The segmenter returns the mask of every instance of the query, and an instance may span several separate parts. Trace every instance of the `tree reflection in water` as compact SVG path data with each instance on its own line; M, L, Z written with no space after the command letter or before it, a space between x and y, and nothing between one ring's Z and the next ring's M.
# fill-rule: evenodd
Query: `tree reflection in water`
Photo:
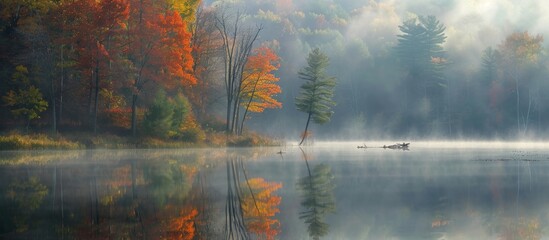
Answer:
M240 173L237 168L235 162L240 162L240 159L235 160L234 158L229 158L231 159L227 159L226 167L227 179L227 191L225 211L225 226L224 231L225 239L251 239L246 229L244 221L244 215L242 207L242 191L239 183Z
M229 157L226 162L227 182L227 193L225 209L225 216L224 239L251 239L253 235L260 239L274 239L279 232L280 222L273 217L279 212L278 206L282 198L272 193L282 187L282 183L268 182L261 178L249 178L243 162L240 157Z
M331 170L330 166L323 164L316 165L311 172L307 155L300 147L308 170L308 176L299 179L297 183L297 188L301 191L303 199L301 202L302 207L306 210L300 212L300 219L304 219L305 223L308 224L308 232L311 237L316 240L323 236L327 235L329 231L329 225L323 220L328 213L335 213L335 205L333 192L335 185L332 181L334 177Z
M39 182L38 178L34 177L30 177L28 180L16 181L10 184L6 193L7 198L13 202L15 207L13 210L18 213L13 215L13 221L17 232L24 232L29 229L30 221L32 221L32 215L41 205L48 192L48 188L46 186Z
M297 148L287 150L283 160L273 148L247 150L147 151L99 151L23 154L3 161L0 153L0 239L245 239L401 239L543 239L548 225L549 169L547 150L539 151L540 161L505 160L506 153L501 153L501 158L490 157L488 161L471 161L479 154L495 154L482 152L446 152L432 151L399 153L382 151L360 152L354 155L309 147L305 148L305 154ZM297 186L282 191L282 183ZM313 161L309 149L314 149L317 158ZM336 195L338 214L333 215ZM334 189L334 183L347 187ZM223 232L231 227L234 233Z

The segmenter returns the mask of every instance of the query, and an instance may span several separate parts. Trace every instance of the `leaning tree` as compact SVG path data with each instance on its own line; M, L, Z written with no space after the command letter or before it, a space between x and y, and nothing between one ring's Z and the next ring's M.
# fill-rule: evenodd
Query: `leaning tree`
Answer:
M334 93L334 88L336 85L336 78L326 74L326 69L329 64L329 59L327 55L322 52L319 48L317 48L310 52L307 61L307 66L301 69L298 74L300 79L305 80L301 87L300 95L295 99L295 103L298 110L307 113L308 116L304 132L299 145L303 143L308 134L307 133L311 118L316 124L323 124L329 121L333 113L332 108L336 103L332 100Z

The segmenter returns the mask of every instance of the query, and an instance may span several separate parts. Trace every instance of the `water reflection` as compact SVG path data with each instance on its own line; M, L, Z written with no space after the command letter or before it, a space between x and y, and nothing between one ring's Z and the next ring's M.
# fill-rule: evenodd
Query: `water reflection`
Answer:
M225 212L226 216L224 232L225 239L250 239L253 234L255 238L262 239L274 239L279 232L280 222L274 216L281 211L277 208L281 201L281 197L273 193L282 187L281 183L267 181L263 178L249 178L245 166L244 161L239 157L227 159L227 196Z
M281 157L280 149L215 149L172 151L94 151L15 153L0 153L0 239L542 239L549 223L549 150L525 151L438 150L388 151L381 149L357 150L353 144L347 149L287 148Z
M299 218L304 220L307 225L308 232L310 237L316 240L323 236L327 235L329 231L329 224L326 223L324 219L327 214L335 212L335 205L333 193L334 186L333 181L334 177L329 166L326 164L321 164L317 165L311 170L308 160L308 157L304 150L300 147L307 169L308 175L299 179L296 185L302 196L301 204L304 210L300 212Z

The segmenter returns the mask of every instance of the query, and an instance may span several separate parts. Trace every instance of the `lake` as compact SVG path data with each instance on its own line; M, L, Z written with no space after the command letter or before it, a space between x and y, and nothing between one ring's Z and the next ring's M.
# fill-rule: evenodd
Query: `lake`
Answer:
M111 150L0 152L0 239L544 239L549 220L549 147L543 143L487 143L479 142L457 143L413 142L408 150L374 148L393 142L340 142L336 143L319 143L301 148L289 145L285 147L164 150ZM369 148L356 148L365 143Z

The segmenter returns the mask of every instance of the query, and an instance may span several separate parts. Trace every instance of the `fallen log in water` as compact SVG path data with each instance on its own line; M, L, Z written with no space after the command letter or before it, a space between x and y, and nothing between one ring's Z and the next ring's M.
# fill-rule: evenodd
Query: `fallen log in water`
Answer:
M379 148L390 149L394 149L409 150L409 147L410 143L408 143L402 142L404 143L398 143L391 145L384 145L381 147L377 147ZM358 145L357 148L360 149L364 149L368 148L365 144L363 145Z

